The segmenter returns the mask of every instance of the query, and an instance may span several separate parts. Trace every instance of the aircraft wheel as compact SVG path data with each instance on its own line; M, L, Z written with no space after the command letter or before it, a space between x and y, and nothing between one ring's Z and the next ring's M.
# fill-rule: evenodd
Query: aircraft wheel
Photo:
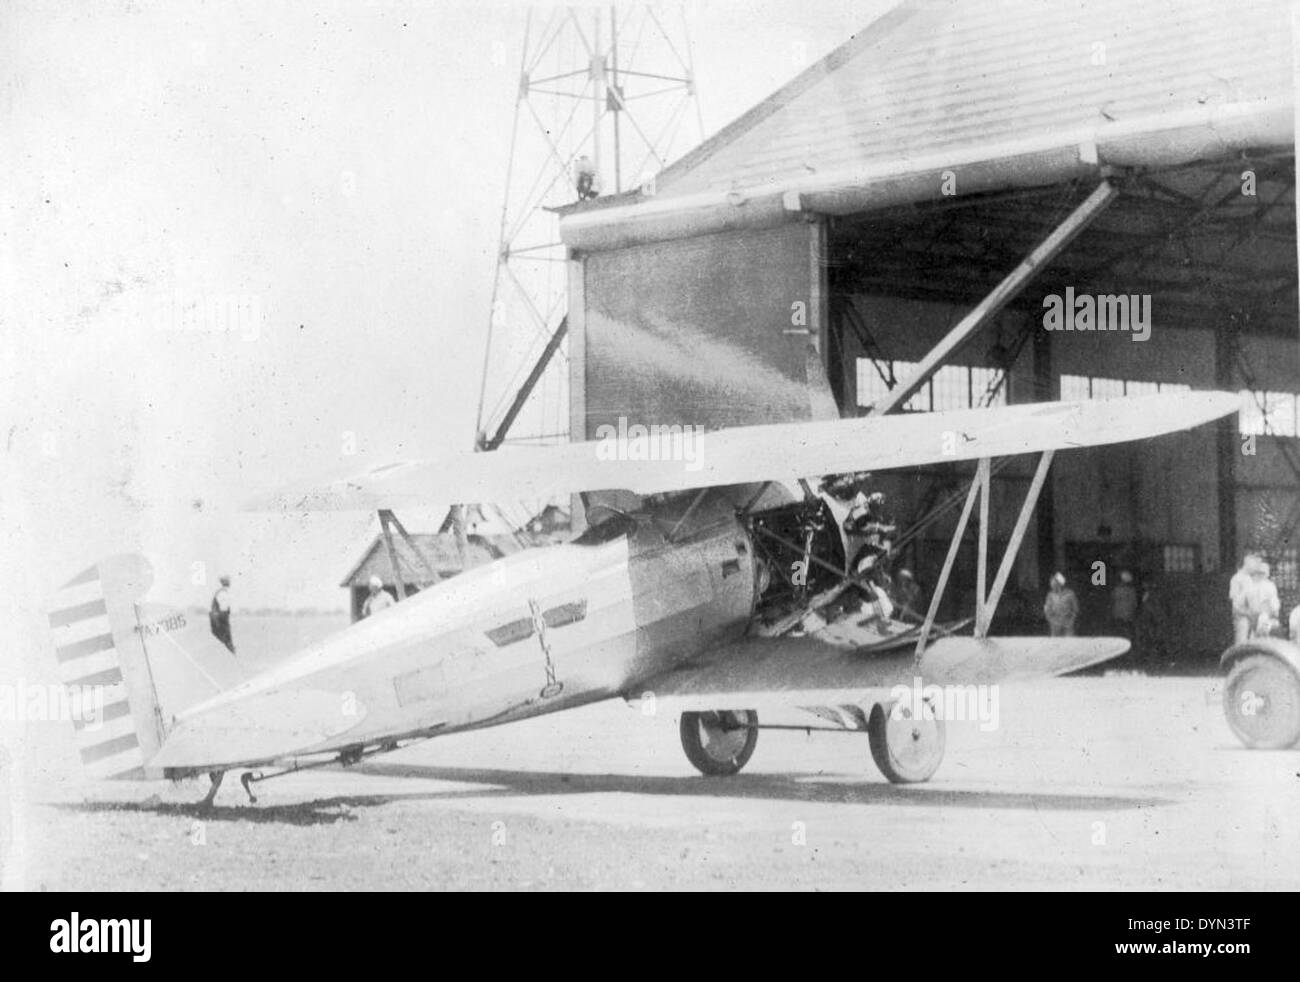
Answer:
M896 703L875 705L868 722L868 736L873 759L884 776L892 783L917 783L927 781L937 769L943 757L946 743L946 729L944 721L927 712L916 716L909 707L901 707L898 712L894 711Z
M1290 667L1278 658L1268 654L1253 654L1239 659L1232 666L1224 685L1224 710L1231 729L1247 747L1259 749L1284 749L1300 741L1300 679Z
M685 712L681 714L680 735L683 748L688 759L702 774L710 776L729 776L738 773L750 759L756 745L758 716L754 710L734 711Z

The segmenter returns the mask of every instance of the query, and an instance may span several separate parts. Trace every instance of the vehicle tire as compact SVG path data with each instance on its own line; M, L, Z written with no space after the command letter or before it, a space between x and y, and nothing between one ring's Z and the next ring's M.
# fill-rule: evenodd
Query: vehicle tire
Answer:
M943 758L946 742L946 727L944 721L928 711L915 716L909 706L900 707L895 713L896 702L875 705L868 721L868 736L873 759L884 776L892 783L917 783L926 781L934 774Z
M752 710L733 711L685 712L681 714L680 729L681 742L687 758L702 774L709 776L729 776L738 773L752 756L758 736L758 715Z
M1230 727L1245 746L1256 749L1285 749L1300 741L1300 677L1293 668L1281 659L1268 653L1247 654L1234 661L1226 679L1223 692L1225 714Z

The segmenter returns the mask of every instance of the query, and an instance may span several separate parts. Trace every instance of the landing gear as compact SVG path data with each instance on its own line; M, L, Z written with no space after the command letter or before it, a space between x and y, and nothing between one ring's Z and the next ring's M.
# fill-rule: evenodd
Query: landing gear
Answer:
M1230 727L1245 746L1257 749L1285 749L1300 741L1300 676L1291 664L1269 651L1257 649L1243 653L1233 660L1223 690L1224 710Z
M684 712L681 717L680 728L681 742L687 758L702 774L710 776L729 776L738 773L752 756L758 736L758 715L753 709L732 711Z
M207 808L213 806L215 797L223 781L225 772L223 771L209 771L210 787L208 793L202 801L200 807Z
M943 720L924 707L915 713L910 705L891 702L874 706L868 721L868 735L872 756L879 769L891 783L917 783L927 781L937 769L943 757L946 741L946 728Z

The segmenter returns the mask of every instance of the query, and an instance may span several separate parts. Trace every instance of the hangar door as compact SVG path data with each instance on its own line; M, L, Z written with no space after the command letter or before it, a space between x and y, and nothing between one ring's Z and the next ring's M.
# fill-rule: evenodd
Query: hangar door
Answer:
M710 428L810 419L818 397L825 416L825 387L810 398L808 375L824 379L818 353L824 320L822 225L799 222L773 228L736 230L584 254L572 264L570 286L572 433L575 439L593 438L596 426L625 418L629 425L700 425Z

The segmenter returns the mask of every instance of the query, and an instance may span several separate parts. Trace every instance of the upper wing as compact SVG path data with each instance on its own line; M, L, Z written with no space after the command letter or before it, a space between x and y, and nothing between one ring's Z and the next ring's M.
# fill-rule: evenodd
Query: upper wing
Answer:
M1130 643L1123 638L949 637L933 642L917 663L911 649L877 654L864 654L809 637L797 638L750 638L719 648L697 664L679 668L649 680L625 695L628 699L653 694L657 706L674 710L779 709L859 704L881 691L913 684L951 686L986 685L1051 677L1080 669L1124 654Z
M1238 411L1237 395L1205 391L1074 403L1037 403L998 408L743 427L700 434L632 426L610 430L607 438L542 448L512 449L433 460L388 463L341 479L280 490L254 498L247 506L256 510L371 510L426 505L432 500L468 502L512 498L550 498L579 492L618 489L647 494L866 470L878 470L1140 440L1193 427Z

